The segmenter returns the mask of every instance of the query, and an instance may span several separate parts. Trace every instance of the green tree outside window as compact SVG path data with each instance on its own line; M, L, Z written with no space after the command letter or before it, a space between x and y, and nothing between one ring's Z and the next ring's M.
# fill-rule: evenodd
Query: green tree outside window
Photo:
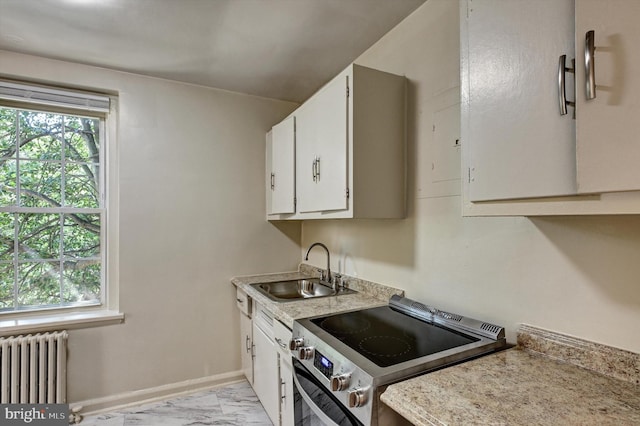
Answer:
M104 221L101 168L101 120L96 118L4 107L0 107L0 311L7 311L93 304L99 304L101 299L103 276L103 250L102 225Z

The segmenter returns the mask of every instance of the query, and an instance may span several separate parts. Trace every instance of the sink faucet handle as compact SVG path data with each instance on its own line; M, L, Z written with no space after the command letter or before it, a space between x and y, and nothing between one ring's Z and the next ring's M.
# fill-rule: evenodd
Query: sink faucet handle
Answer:
M338 273L334 273L333 276L333 283L335 288L339 288L343 286L342 277L342 275Z
M319 274L319 279L322 281L326 280L325 279L325 274L324 270L320 269L321 268L316 268L316 272L320 273Z

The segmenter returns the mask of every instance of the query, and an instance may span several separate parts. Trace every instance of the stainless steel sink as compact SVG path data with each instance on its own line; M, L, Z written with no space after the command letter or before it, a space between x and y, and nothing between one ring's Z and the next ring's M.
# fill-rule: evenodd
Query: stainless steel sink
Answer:
M340 287L336 291L329 285L321 282L319 279L297 279L293 280L267 283L252 284L256 289L274 301L281 302L304 299L332 296L355 293L356 291Z

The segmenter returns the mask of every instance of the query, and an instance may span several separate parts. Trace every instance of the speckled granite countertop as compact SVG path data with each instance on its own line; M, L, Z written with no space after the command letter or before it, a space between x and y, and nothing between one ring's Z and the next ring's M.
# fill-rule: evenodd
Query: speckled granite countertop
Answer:
M391 385L382 393L381 400L416 425L468 425L472 424L515 425L640 425L640 355L524 325L519 330L517 347Z
M315 268L301 263L299 271L271 274L235 277L231 279L231 283L237 287L242 288L250 297L273 313L275 317L290 328L292 328L294 320L307 317L386 305L392 294L405 295L402 290L344 275L343 280L345 286L358 292L357 293L326 297L299 300L288 302L275 302L264 295L254 288L251 284L289 280L313 277Z

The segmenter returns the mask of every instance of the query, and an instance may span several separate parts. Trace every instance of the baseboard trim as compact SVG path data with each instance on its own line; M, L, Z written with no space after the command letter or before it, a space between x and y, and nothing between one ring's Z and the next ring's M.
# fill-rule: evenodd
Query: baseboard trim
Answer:
M241 370L195 379L134 391L126 392L120 394L70 403L71 411L76 410L80 407L80 415L84 416L97 414L109 411L114 411L130 407L158 401L196 392L202 390L218 387L239 382L246 379Z

